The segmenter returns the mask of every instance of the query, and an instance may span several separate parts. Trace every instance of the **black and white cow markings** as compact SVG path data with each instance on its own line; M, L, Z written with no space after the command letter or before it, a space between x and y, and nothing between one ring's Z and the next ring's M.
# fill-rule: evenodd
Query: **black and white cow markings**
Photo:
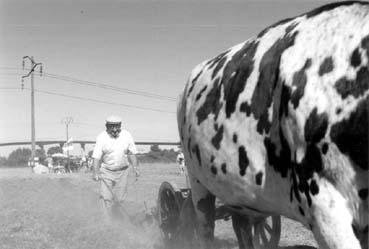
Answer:
M213 69L213 67L216 67L213 72L215 72L215 74L222 68L225 61L226 60L222 60L227 57L226 56L229 51L230 50L225 51L206 63L205 66L209 70ZM216 75L212 75L212 78L216 77L214 76Z
M227 59L227 57L226 56L229 51L227 51L221 54L212 61L209 66L209 69L212 69L213 66L215 66L211 77L214 78L215 78L218 73L223 67Z
M364 37L361 43L362 50L363 48L366 52L366 57L369 58L369 34L365 37Z
M246 82L251 73L254 69L253 64L254 63L253 58L255 54L258 44L256 41L251 41L245 43L242 49L241 49L233 55L231 60L227 64L224 69L221 83L222 83L224 91L224 99L226 102L225 111L227 119L234 113L239 95L245 88Z
M187 95L187 97L191 94L197 80L200 76L202 73L202 71L199 71L201 72L197 72L199 73L192 79L190 88L189 89Z
M306 16L307 18L311 18L318 15L323 13L334 9L340 7L346 6L350 6L355 3L364 4L368 4L368 2L362 1L343 1L339 2L336 2L329 4L323 6L313 10L307 13Z
M250 116L251 112L251 107L246 100L245 102L243 102L240 106L240 112L245 112L247 116Z
M210 168L211 172L215 175L217 174L217 169L213 164Z
M216 117L219 112L222 106L222 103L218 100L220 100L221 93L221 89L219 85L220 80L218 77L214 82L213 88L209 91L204 102L197 111L196 113L198 121L197 124L200 125L203 121L207 119L208 115L212 113L213 113Z
M295 38L298 32L294 32L293 34L287 33L281 38L276 41L265 53L261 59L259 69L259 75L257 83L251 99L251 111L254 115L255 119L259 120L258 121L257 128L257 132L262 134L263 132L268 133L271 125L271 123L268 119L269 112L268 110L272 103L273 97L273 92L279 79L279 65L281 56L284 51L290 47L293 46Z
M304 216L305 216L305 213L301 206L298 207L298 208L301 215Z
M255 177L255 181L257 185L262 185L263 175L263 174L264 173L260 172L256 174Z
M368 64L359 67L361 64L361 57L360 50L366 51L367 58L369 58L369 34L363 38L360 46L354 50L352 54L350 59L351 65L355 68L359 68L357 72L356 78L350 79L344 76L337 81L335 85L337 91L341 96L344 99L351 95L356 98L363 95L369 88L369 84L368 80L369 74L369 68Z
M326 113L322 113L318 114L317 108L314 108L312 112L309 115L307 119L305 124L304 131L305 141L308 143L312 144L316 144L320 142L324 137L326 133L328 126L328 116Z
M227 174L227 164L226 163L222 163L221 166L221 171L224 173L222 174Z
M196 100L194 101L198 101L201 97L204 91L206 91L207 87L207 85L205 85L198 94L197 93Z
M358 193L359 197L363 200L365 200L363 201L367 200L368 194L368 188L363 188L365 189L360 189Z
M310 191L312 195L315 195L319 193L319 187L316 182L315 180L312 180L310 184Z
M238 139L238 135L235 133L234 132L232 139L235 144L237 143Z
M214 123L214 129L217 133L219 128L219 127L218 123Z
M318 76L324 76L322 75L327 74L333 71L334 67L333 57L329 56L325 58L319 68L318 74L320 75Z
M278 154L276 145L272 142L270 138L266 137L264 140L264 144L267 152L267 157L269 165L271 165L275 170L275 171L280 173L283 178L286 178L287 176L288 171L292 165L291 162L291 151L286 140L282 134L282 130L280 128L278 135L280 139L282 145L280 150Z
M353 67L356 68L361 65L361 55L359 49L360 48L356 48L353 52L350 59L350 62Z
M283 24L287 23L294 19L295 18L285 18L287 19L280 20L280 21L275 23L272 25L271 25L260 32L257 36L257 38L261 38L262 37L271 30L271 29ZM287 27L286 30L287 33L291 31L295 26L296 25L291 25Z
M294 74L293 78L292 85L296 87L296 88L292 94L291 98L291 102L292 102L294 108L297 108L299 104L300 99L304 96L304 92L307 81L307 79L306 70L310 67L312 63L310 58L308 59L307 59L304 66L298 71Z
M361 169L368 170L369 161L368 157L369 145L368 146L369 141L368 136L369 138L369 124L368 120L369 112L369 94L366 98L361 100L358 105L355 111L351 113L349 117L335 124L331 127L330 136L332 140L338 147L340 151L344 154L348 155L354 163L355 162ZM369 81L369 75L366 81Z
M344 99L348 97L348 96L352 96L356 98L360 96L366 92L369 88L369 81L368 83L367 79L369 76L369 68L366 66L364 66L358 70L356 78L352 80L347 78L348 77L344 77L338 80L335 85L337 91L341 96Z
M249 164L249 160L247 156L247 153L244 146L240 146L238 150L239 160L239 172L241 176L244 176L246 172L246 170Z
M192 152L195 153L197 159L200 167L201 165L202 167L201 151L200 153L199 145L197 144L192 148Z
M321 150L324 156L328 151L329 147L328 143L323 143Z
M290 217L297 218L312 229L321 247L345 249L360 248L358 240L354 238L352 225L357 233L364 231L369 221L361 219L368 215L368 193L369 109L369 6L368 2L349 1L328 4L305 14L283 20L266 28L256 36L197 66L193 71L183 94L178 110L178 125L190 176L202 182L193 188L194 202L198 215L206 212L209 204L207 193L215 194L230 206L257 210L270 209L269 212L280 212ZM211 223L211 216L201 219L204 230ZM336 234L336 238L330 238L331 234Z
M224 131L224 129L223 124L220 128L216 129L217 131L215 135L212 139L211 141L214 147L218 150L220 149L220 144L222 140Z

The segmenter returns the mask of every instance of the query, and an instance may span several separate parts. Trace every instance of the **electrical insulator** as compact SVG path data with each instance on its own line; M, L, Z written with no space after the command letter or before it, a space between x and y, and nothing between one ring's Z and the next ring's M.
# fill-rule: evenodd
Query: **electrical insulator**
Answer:
M40 69L40 76L42 76L43 72L43 68L41 64Z
M22 67L24 71L25 64L24 59L22 62Z

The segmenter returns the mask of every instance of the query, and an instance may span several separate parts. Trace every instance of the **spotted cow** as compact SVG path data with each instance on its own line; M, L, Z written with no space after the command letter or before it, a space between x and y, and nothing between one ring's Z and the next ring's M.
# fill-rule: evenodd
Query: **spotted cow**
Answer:
M312 231L320 248L351 249L367 248L366 238L368 230L368 155L369 127L368 123L369 107L369 6L367 2L350 1L329 4L293 18L281 21L267 28L254 37L195 67L180 98L177 114L180 137L188 168L192 191L192 198L197 218L199 236L205 246L211 244L214 234L215 197L231 207L237 208L242 215L242 210L251 210L262 213L283 215L300 222Z

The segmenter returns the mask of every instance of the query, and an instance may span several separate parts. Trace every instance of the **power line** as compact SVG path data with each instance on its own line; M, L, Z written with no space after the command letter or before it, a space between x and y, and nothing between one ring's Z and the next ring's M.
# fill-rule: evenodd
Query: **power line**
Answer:
M75 83L77 84L91 86L107 90L109 90L117 92L124 93L141 96L151 98L170 101L176 101L176 98L171 97L162 95L155 94L147 92L131 90L126 88L122 88L100 83L82 80L65 76L60 76L47 73L44 74L45 78L46 77L64 81Z
M22 88L12 87L0 87L0 90L19 90Z
M34 89L35 92L52 95L64 97L81 100L104 104L116 105L125 107L130 108L134 108L144 110L148 110L157 112L174 114L176 112L172 112L164 110L159 109L149 108L132 105L122 104L120 103L110 102L88 98L81 97L58 93L53 92ZM0 90L20 90L20 88L12 87L0 87ZM25 87L22 89L26 90L30 90L31 89Z
M175 114L175 112L172 112L164 110L159 109L142 107L134 105L130 105L112 102L105 101L89 98L82 97L69 95L65 94L52 92L43 90L34 89L35 92L37 92L50 95L65 97L75 99L86 101L94 102L96 103L113 105L126 107L127 108L133 108L143 110L156 111L154 112L166 113ZM28 88L23 88L26 90L31 90Z
M95 87L107 90L135 95L163 100L176 102L176 98L168 96L151 93L150 92L133 90L127 88L117 87L107 84L89 81L83 80L68 76L55 74L47 73L43 72L43 76L55 79L69 82L77 84ZM18 68L4 67L0 67L0 69L13 70L21 70Z
M74 122L74 123L77 127L82 126L92 127L96 128L100 128L103 126L99 125L93 124L81 122Z
M108 90L112 90L112 91L129 93L130 94L142 96L152 98L163 100L171 101L176 102L176 99L174 98L169 97L160 95L150 94L151 93L144 94L144 92L138 92L132 91L128 89L123 89L115 87L102 84L96 85L93 84L99 84L97 83L79 82L55 77L51 76L47 76L50 74L44 73L43 76L46 77L62 80L67 80L65 81L73 82L79 84L93 86ZM5 88L8 90L11 88ZM4 88L0 88L1 89L6 89ZM12 89L16 89L18 88L14 88Z

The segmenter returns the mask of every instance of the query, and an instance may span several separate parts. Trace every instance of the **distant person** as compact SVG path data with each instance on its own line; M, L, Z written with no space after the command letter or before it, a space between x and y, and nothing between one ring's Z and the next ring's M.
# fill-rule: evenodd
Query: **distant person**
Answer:
M183 152L180 150L178 154L176 159L179 169L179 174L184 174L185 172L185 161Z
M80 160L79 165L80 163L80 169L78 170L84 170L84 172L88 172L88 170L87 157L83 155Z
M91 170L89 171L93 170L93 158L89 156L87 159L87 164L88 170Z
M33 167L36 167L40 165L39 158L38 157L34 157L34 163Z
M93 179L97 181L100 180L100 192L105 213L109 217L111 217L113 201L123 202L127 196L128 174L132 164L136 174L136 177L139 176L138 167L138 162L136 156L137 150L133 139L131 135L128 131L121 128L122 119L117 116L111 116L106 119L106 130L101 133L97 136L95 147L92 155L93 159Z
M48 167L47 167L43 165L39 162L39 158L37 157L34 158L35 163L33 168L33 172L36 174L45 174L49 173L49 171Z
M33 165L32 159L29 159L27 164L29 168L30 166L31 169L32 171Z
M51 157L47 157L45 160L47 164L49 171L49 173L53 173L54 171L53 163L53 159Z

